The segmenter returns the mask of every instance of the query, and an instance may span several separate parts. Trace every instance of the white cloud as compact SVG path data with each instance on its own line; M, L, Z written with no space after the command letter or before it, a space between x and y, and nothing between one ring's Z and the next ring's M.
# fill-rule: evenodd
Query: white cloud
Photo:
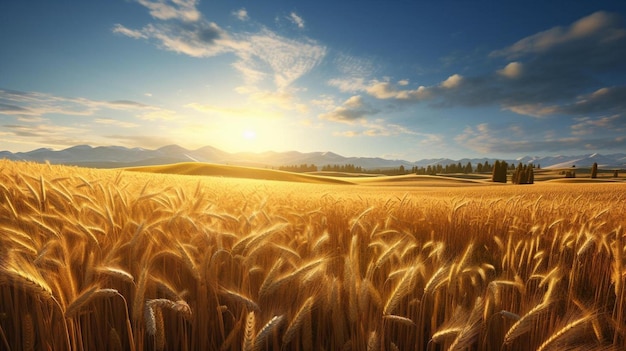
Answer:
M171 0L171 2L164 0L150 1L152 0L138 0L139 3L149 9L150 15L156 19L167 20L176 19L189 22L193 22L197 21L202 17L196 7L199 0Z
M328 81L328 85L338 88L342 92L347 92L354 93L358 91L364 91L367 87L365 83L363 78L333 78Z
M512 62L508 64L502 69L497 71L498 74L504 77L508 78L513 79L517 78L521 76L523 70L523 66L521 63L517 62Z
M326 56L327 48L313 40L306 38L291 39L282 36L264 27L256 33L230 33L216 24L203 18L197 10L197 0L171 0L172 3L160 0L141 0L141 4L148 8L151 14L157 21L148 24L139 30L129 29L121 25L116 25L112 31L133 38L154 41L161 49L200 58L211 57L226 53L233 53L237 59L230 65L243 77L243 84L235 89L238 93L248 95L249 99L266 105L275 104L276 109L305 111L307 107L297 101L294 92L299 90L292 84L316 67ZM241 20L248 20L248 14L244 7L231 13ZM152 119L157 118L170 118L167 113L149 113L139 117ZM294 12L289 17L299 28L304 26L303 19ZM266 89L267 78L272 79L274 91ZM185 22L166 21L177 19Z
M416 89L402 90L394 86L389 82L381 82L374 80L364 90L370 95L379 99L386 99L409 100L417 101L429 98L430 96L428 89L424 86L420 86Z
M287 18L294 24L299 28L302 29L305 27L305 23L303 19L298 15L294 12L291 12L289 16Z
M158 43L160 47L166 50L184 54L194 57L210 57L225 53L235 51L240 43L233 39L215 23L210 22L201 21L188 26L164 24L149 24L141 30L145 37L151 39L155 39Z
M242 8L238 10L232 12L232 15L242 21L247 21L249 18L247 11L245 8Z
M135 39L146 39L148 38L142 31L138 30L134 30L127 28L124 26L120 24L115 24L112 30L115 33L119 34Z
M356 95L349 98L340 106L336 107L331 111L318 115L320 119L351 124L355 123L355 122L364 120L365 117L376 114L381 111L376 109L364 102L361 96Z
M408 79L404 79L399 81L396 83L400 86L406 86L410 84L408 83L410 83Z
M545 117L559 112L559 106L549 105L547 106L543 104L522 104L520 105L503 106L503 109L522 115L530 116L535 117Z
M253 69L263 63L269 66L273 74L275 86L279 89L285 88L310 71L320 63L325 56L327 51L325 47L312 40L303 41L299 41L283 37L266 29L258 33L250 36L247 40L248 45L242 50L238 51L241 61L238 67L242 67L246 68L251 67Z
M461 75L457 74L452 74L454 75L449 76L446 80L441 83L441 86L445 88L450 89L458 87L462 82L463 81L463 77Z

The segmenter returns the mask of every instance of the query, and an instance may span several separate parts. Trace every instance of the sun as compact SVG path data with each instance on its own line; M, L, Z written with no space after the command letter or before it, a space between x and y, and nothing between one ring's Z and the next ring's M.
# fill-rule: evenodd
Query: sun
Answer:
M252 140L256 139L257 135L255 131L253 130L244 130L242 134L243 138L247 140Z

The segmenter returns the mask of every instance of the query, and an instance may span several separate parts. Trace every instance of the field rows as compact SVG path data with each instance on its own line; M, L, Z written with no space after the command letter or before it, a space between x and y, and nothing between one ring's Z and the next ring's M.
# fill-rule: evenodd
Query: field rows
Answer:
M626 348L625 264L626 184L537 184L530 186L481 186L411 190L352 185L326 185L135 173L0 161L0 349L17 350L165 350L621 350Z

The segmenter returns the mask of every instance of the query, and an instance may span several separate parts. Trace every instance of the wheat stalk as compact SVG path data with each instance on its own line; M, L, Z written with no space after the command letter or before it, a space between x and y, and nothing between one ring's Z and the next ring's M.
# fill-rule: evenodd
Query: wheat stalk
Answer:
M306 319L310 317L312 307L315 300L313 296L307 298L300 308L296 313L289 324L283 336L282 340L285 345L290 343L293 339L303 323Z
M108 349L112 351L122 351L123 349L121 340L119 335L117 331L113 326L109 330L109 339L108 337L109 342Z
M23 316L22 323L22 346L24 351L30 351L34 350L35 343L35 339L33 321L31 313L27 313Z
M71 302L66 309L65 313L65 317L68 318L72 317L75 314L84 306L93 300L100 297L105 297L105 298L114 296L118 294L118 290L106 288L107 289L101 289L96 286L92 287L84 291Z

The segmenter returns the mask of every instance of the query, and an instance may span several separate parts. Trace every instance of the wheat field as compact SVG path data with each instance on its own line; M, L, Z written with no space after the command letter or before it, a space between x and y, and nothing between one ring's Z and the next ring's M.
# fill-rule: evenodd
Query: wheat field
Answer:
M626 350L625 264L626 184L537 184L530 186L490 186L419 188L318 184L140 173L117 170L98 170L0 160L0 349L21 350Z

